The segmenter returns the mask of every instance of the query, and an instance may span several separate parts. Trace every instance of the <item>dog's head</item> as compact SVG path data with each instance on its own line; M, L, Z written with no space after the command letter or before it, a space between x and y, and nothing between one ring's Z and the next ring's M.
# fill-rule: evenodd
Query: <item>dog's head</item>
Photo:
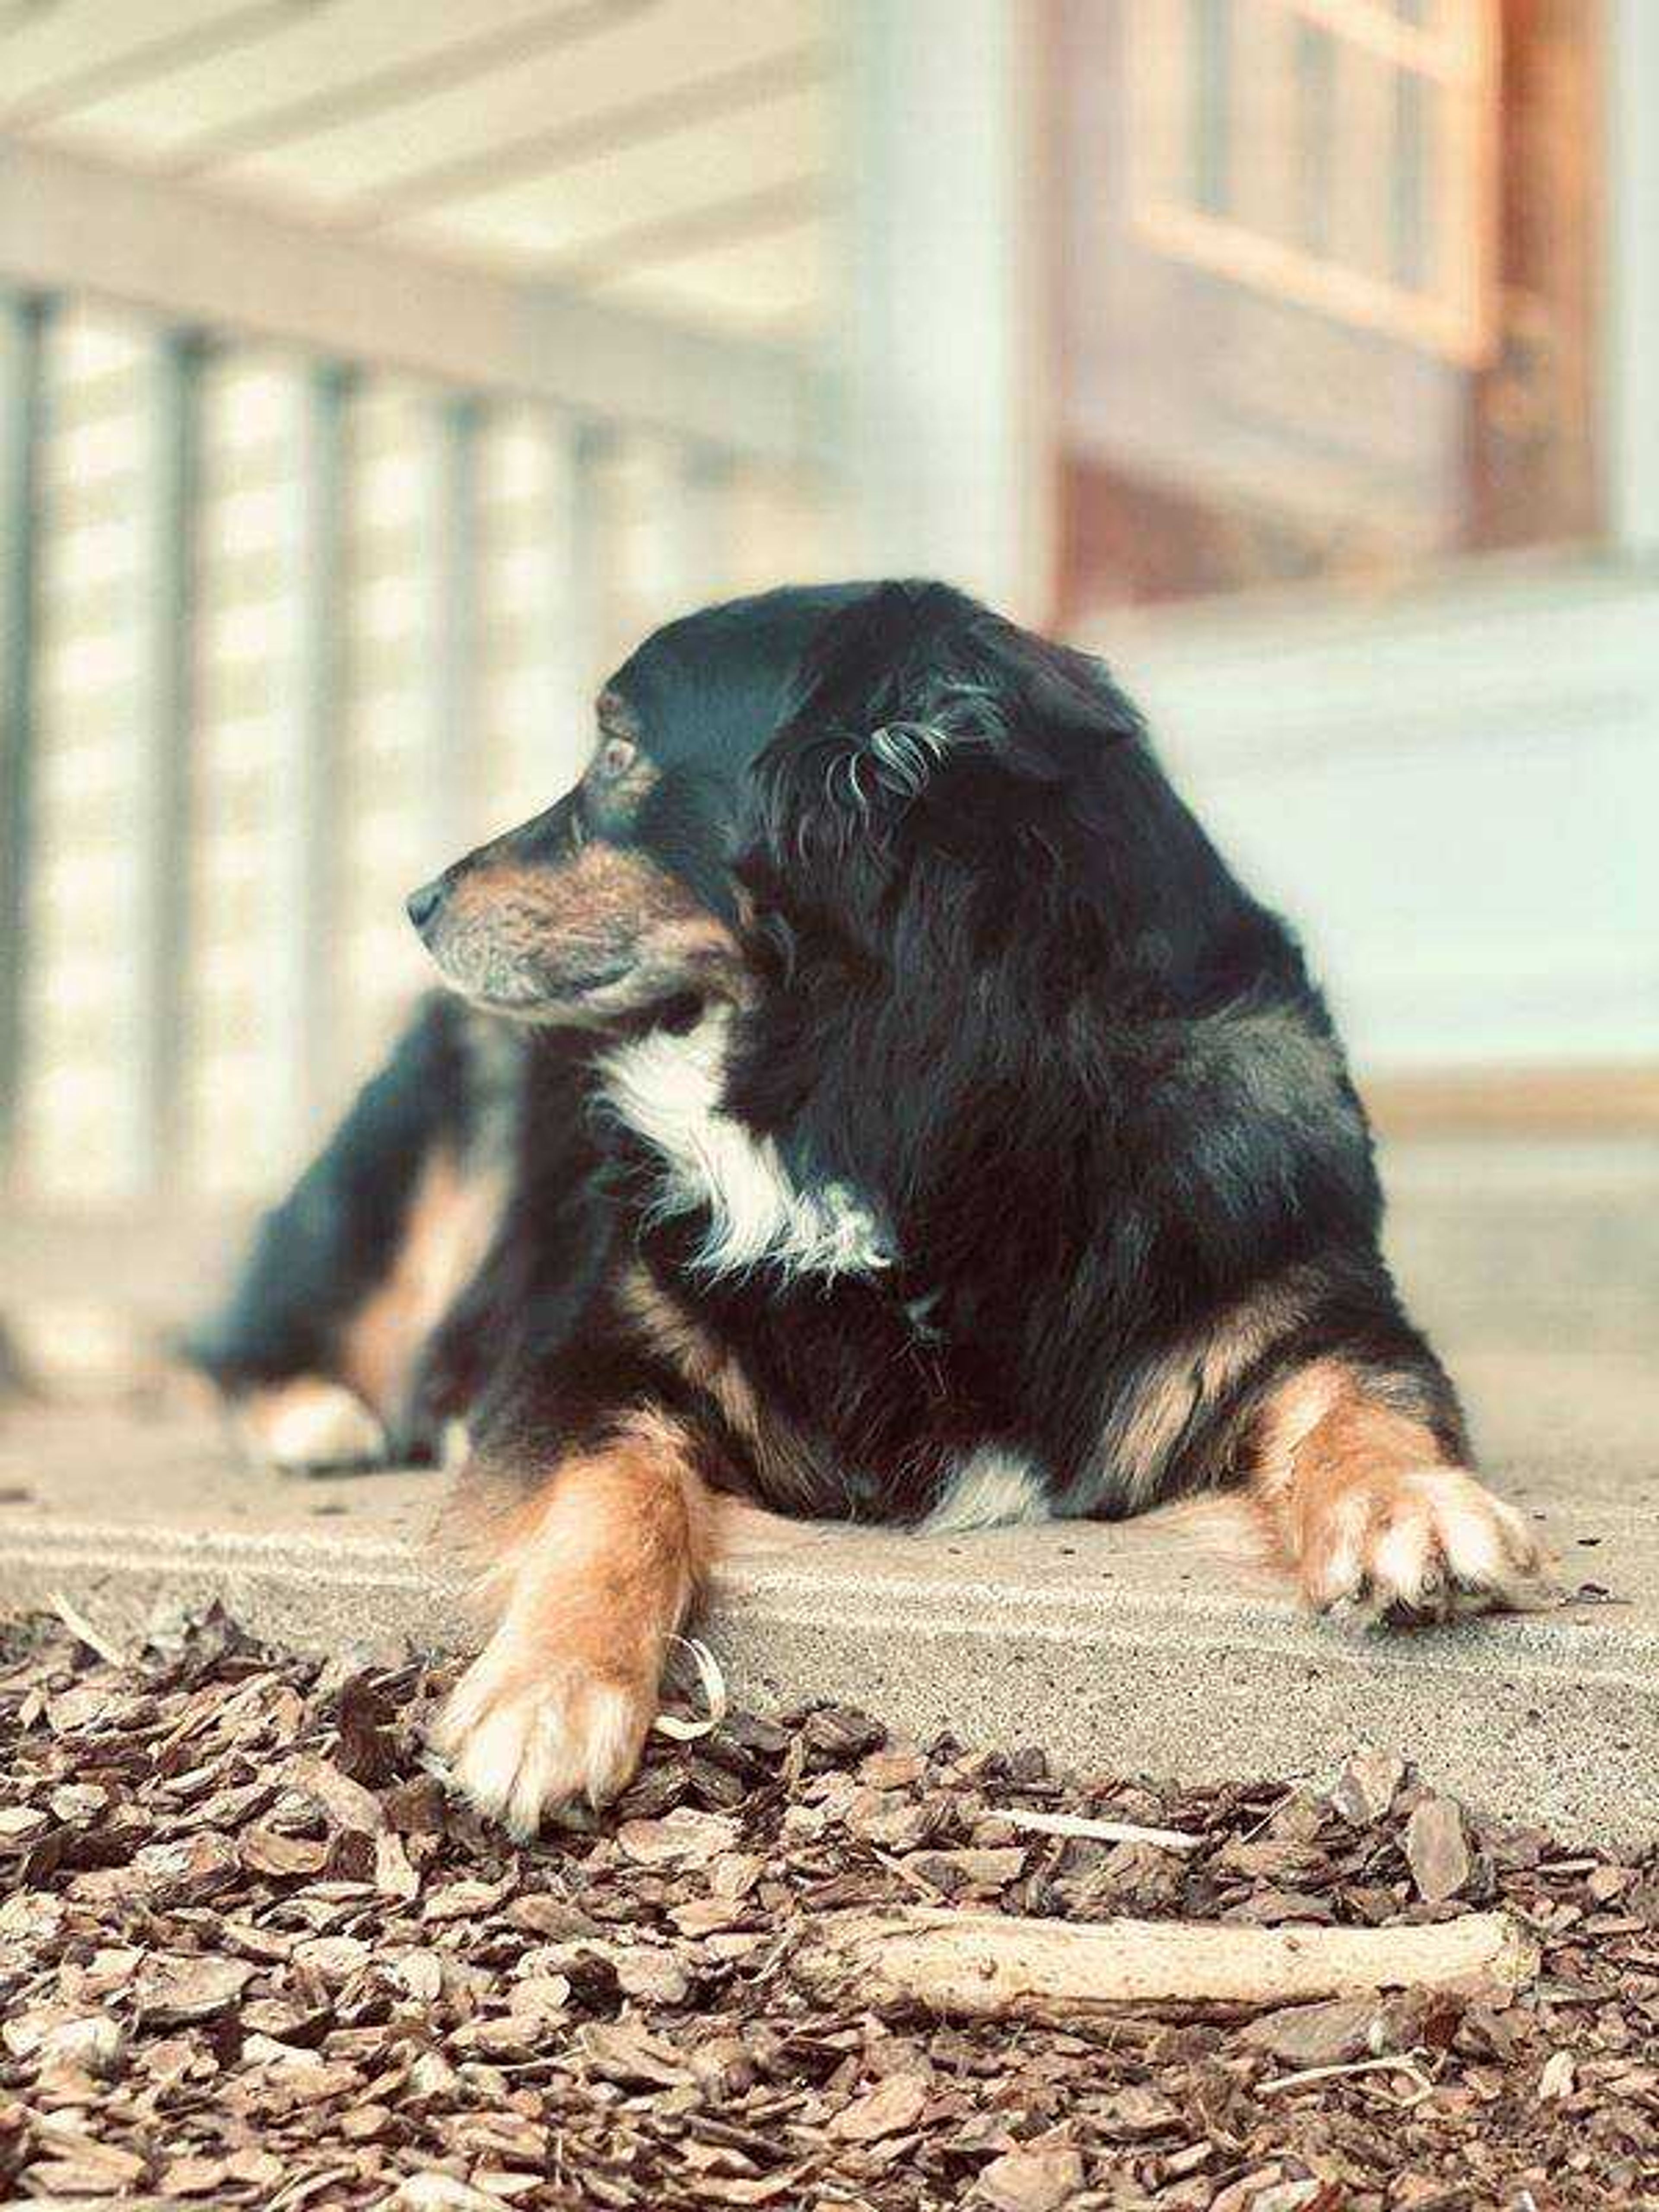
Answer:
M750 770L786 713L791 687L813 633L860 593L854 587L782 591L713 608L658 630L608 680L597 699L595 743L578 785L550 810L461 859L409 898L409 915L448 984L477 1005L528 1022L602 1028L714 997L742 995L745 972L734 866Z
M785 590L711 609L659 629L617 672L600 692L592 755L577 787L547 812L465 857L409 900L410 916L448 982L477 1004L532 1022L601 1027L640 1021L830 967L843 988L877 989L882 975L946 983L978 954L1018 953L1054 981L1055 963L1099 958L1101 927L1152 933L1154 960L1174 958L1196 897L1189 860L1203 842L1157 771L1133 711L1097 662L1034 638L943 585L888 584Z

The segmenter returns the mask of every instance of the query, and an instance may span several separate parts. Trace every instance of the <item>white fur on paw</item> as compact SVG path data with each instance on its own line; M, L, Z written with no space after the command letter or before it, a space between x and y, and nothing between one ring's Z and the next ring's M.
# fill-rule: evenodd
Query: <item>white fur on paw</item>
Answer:
M498 1636L457 1684L430 1731L433 1747L449 1762L454 1784L485 1814L497 1820L520 1842L534 1836L545 1815L582 1799L597 1808L620 1793L635 1771L654 1711L654 1700L646 1690L601 1678L581 1660L550 1658L526 1682L522 1648Z
M237 1408L237 1426L245 1449L254 1460L284 1472L313 1471L376 1463L386 1455L386 1437L380 1421L358 1396L348 1388L321 1377L306 1376L253 1392Z
M1548 1560L1540 1541L1521 1516L1461 1469L1432 1468L1382 1474L1358 1482L1335 1499L1312 1547L1305 1578L1309 1596L1318 1609L1366 1621L1443 1621L1493 1610L1530 1610L1552 1601Z

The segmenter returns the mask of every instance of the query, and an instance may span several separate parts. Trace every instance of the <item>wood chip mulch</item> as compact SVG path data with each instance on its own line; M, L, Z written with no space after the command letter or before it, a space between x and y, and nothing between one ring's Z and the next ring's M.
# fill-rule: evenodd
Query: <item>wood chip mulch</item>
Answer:
M736 1715L696 1742L656 1741L636 1786L603 1820L515 1849L453 1801L421 1761L420 1726L447 1678L425 1662L330 1667L262 1649L217 1616L161 1629L137 1658L115 1664L47 1623L0 1668L0 2200L327 2208L842 2206L880 2212L960 2203L988 2212L1155 2206L1162 2212L1526 2212L1659 2204L1659 1853L1623 1859L1480 1824L1385 1756L1357 1758L1326 1792L1268 1784L1176 1790L1109 1773L1062 1781L1038 1750L904 1744L861 1712L818 1708L776 1722ZM1092 1921L1127 1914L1252 1923L1387 1925L1504 1905L1542 1946L1541 1973L1520 1996L1318 2005L1252 2019L1117 2017L1065 2031L819 2008L789 1974L790 1943L805 1922L835 1908L921 1901ZM1073 1813L1187 1832L1193 1849L1028 1833L1008 1808Z

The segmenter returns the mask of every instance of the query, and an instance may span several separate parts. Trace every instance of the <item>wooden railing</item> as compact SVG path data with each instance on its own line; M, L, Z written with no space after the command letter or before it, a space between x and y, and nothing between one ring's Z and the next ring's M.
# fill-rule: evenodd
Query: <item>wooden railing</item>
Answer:
M400 917L401 892L471 842L556 797L586 744L587 689L614 653L649 622L776 573L833 566L836 486L812 364L790 351L665 326L487 271L417 260L34 148L0 147L0 1174L14 1203L131 1218L134 1207L241 1201L288 1172L368 1060L423 972Z

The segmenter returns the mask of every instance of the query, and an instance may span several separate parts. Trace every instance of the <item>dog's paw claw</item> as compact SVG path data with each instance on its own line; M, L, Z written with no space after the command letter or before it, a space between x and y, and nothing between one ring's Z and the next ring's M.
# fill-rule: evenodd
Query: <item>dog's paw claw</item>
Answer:
M350 1389L320 1376L305 1376L251 1392L236 1407L236 1427L245 1452L252 1462L285 1474L314 1473L381 1464L386 1456L387 1439L382 1423Z
M636 1767L656 1706L651 1692L640 1686L605 1679L580 1659L551 1660L527 1680L517 1652L506 1665L492 1646L463 1675L432 1726L430 1742L447 1764L453 1784L485 1816L496 1820L520 1842L533 1838L545 1816L580 1801L598 1808L625 1789Z
M1304 1589L1314 1607L1334 1619L1359 1625L1413 1625L1455 1620L1492 1611L1538 1611L1560 1601L1546 1547L1522 1517L1471 1476L1455 1468L1429 1468L1372 1475L1345 1489L1330 1504L1304 1559Z

